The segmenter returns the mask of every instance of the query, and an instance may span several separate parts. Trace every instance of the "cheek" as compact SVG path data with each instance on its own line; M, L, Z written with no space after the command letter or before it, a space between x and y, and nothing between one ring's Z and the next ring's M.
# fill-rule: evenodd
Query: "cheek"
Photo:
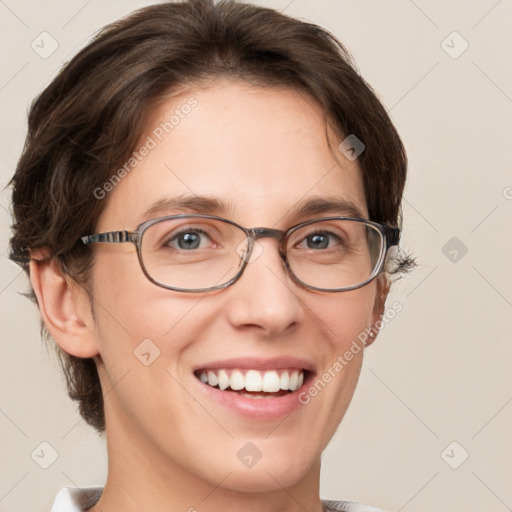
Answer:
M95 263L93 292L96 330L101 356L110 381L114 383L129 371L139 371L144 364L158 358L160 362L175 359L189 342L191 329L187 327L189 316L200 297L178 295L155 285L147 279L140 268L134 248L124 248L116 254L101 254ZM131 253L125 249L132 249Z
M318 324L323 331L323 343L322 347L324 355L322 369L316 377L315 390L311 390L314 396L316 390L324 395L323 399L329 403L328 408L332 411L333 419L332 423L333 427L339 423L351 399L359 377L364 353L364 343L368 337L368 329L371 325L372 314L375 297L375 285L371 283L362 288L325 297L315 303L316 308L314 312L319 319ZM330 389L327 393L323 392L324 388Z
M334 433L345 413L352 398L360 373L364 351L364 341L368 336L367 328L371 326L373 307L375 299L376 287L373 282L357 290L328 295L319 295L315 301L310 301L310 317L316 328L319 339L315 345L318 352L322 354L321 367L308 388L299 398L306 408L312 411L311 416L321 425L326 425L318 441L326 444Z
M352 291L332 294L328 296L324 295L319 297L312 308L314 314L318 319L318 324L322 329L326 339L333 349L337 351L346 349L356 339L361 339L366 331L371 325L377 286L373 282L363 287Z
M94 297L98 315L97 322L102 330L114 330L123 337L142 339L154 337L159 339L166 335L193 307L198 297L179 295L156 285L150 282L141 269L136 252L135 247L130 244L109 247L97 257L94 270ZM113 249L117 249L114 254Z

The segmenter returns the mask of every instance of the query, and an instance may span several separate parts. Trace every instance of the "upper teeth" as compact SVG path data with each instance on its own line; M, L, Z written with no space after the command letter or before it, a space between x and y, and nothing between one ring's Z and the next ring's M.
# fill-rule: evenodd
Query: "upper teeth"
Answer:
M273 370L269 371L247 370L234 370L216 369L214 370L202 370L199 375L200 381L214 387L217 386L223 391L229 387L233 390L239 390L244 389L248 391L262 392L276 392L280 390L289 390L294 391L300 388L303 384L304 374L303 370Z

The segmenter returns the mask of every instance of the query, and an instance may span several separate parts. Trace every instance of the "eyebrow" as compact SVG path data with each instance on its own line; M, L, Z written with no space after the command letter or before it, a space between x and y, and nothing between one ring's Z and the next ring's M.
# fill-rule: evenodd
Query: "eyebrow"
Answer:
M344 198L327 198L319 197L315 198L305 199L293 206L293 207L287 215L291 217L304 217L313 215L333 213L344 216L359 218L366 218L362 211L355 203L348 199Z
M213 196L203 196L193 195L187 196L183 195L170 198L164 198L159 200L154 203L142 214L140 222L163 215L168 215L172 212L181 213L189 213L206 214L233 217L236 209L232 203ZM357 218L366 218L361 209L352 201L342 197L316 197L301 200L291 208L283 218L291 219L298 218L303 218L321 214L332 214Z
M207 196L190 195L190 196L183 195L170 198L164 198L157 201L150 206L141 216L141 222L162 215L167 215L171 212L186 213L209 214L213 215L224 214L234 214L234 209L233 205L215 197Z

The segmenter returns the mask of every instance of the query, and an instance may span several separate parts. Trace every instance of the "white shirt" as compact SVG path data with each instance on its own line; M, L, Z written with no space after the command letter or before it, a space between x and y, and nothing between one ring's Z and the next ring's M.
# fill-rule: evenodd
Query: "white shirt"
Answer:
M97 503L103 491L103 487L93 486L80 487L82 488L70 487L65 487L58 492L52 507L51 512L83 512ZM350 501L336 501L322 500L324 507L324 512L383 512L383 510L356 502Z

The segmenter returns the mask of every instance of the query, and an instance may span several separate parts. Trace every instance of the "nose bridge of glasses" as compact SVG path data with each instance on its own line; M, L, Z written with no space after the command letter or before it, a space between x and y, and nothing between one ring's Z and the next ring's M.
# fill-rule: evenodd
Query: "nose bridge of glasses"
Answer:
M263 238L274 238L281 242L284 238L285 232L281 230L270 228L261 227L257 227L249 230L249 235L256 240Z
M282 258L286 257L285 256L285 249L283 250L283 242L285 238L286 232L277 229L261 227L254 228L250 228L246 230L246 234L248 238L249 246L249 252L252 253L255 245L255 241L264 238L273 238L278 240L279 248L279 252Z
M256 227L257 228L252 228L248 230L249 237L253 238L255 241L264 238L273 238L278 241L279 245L280 252L282 252L284 238L285 240L286 233L285 231L272 228Z

